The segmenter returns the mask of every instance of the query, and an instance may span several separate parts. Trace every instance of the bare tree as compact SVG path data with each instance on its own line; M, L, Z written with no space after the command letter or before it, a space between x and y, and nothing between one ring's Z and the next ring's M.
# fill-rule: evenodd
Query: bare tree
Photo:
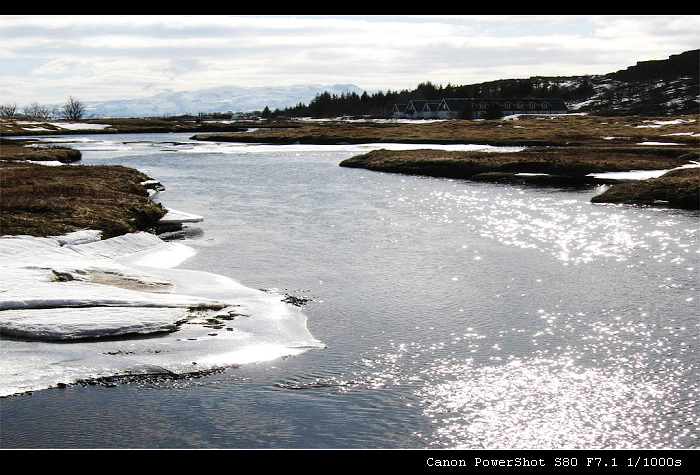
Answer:
M8 103L6 104L0 105L0 116L3 117L9 118L15 116L17 111L17 105L13 103L13 104Z
M77 120L82 118L85 112L85 107L83 103L76 99L71 96L67 102L64 106L62 114L64 118L71 120Z
M35 102L23 108L23 112L27 117L45 120L51 118L51 111L46 107L42 106Z

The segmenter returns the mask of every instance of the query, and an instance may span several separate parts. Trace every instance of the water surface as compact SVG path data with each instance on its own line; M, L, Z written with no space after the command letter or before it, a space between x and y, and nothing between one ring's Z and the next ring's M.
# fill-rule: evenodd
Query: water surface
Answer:
M698 448L698 404L698 212L589 203L596 190L548 189L379 173L338 167L341 160L368 150L370 146L277 146L190 142L186 134L90 135L67 138L89 164L124 164L144 171L167 187L159 199L167 206L204 216L200 229L185 240L198 252L180 267L227 275L252 288L273 288L307 300L308 329L328 347L282 360L246 366L203 377L174 381L134 382L113 387L73 387L43 391L2 400L2 447L286 448L464 448L468 449Z

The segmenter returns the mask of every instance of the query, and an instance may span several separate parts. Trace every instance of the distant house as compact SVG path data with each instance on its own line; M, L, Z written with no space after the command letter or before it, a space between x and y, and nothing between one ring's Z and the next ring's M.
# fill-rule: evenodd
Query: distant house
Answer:
M422 115L424 119L436 118L438 109L440 102L427 102L423 107Z
M396 118L404 118L406 115L406 110L407 104L394 104L393 111L393 117Z
M448 119L463 118L481 119L488 117L496 117L520 114L560 114L567 113L568 109L564 101L558 98L446 98L439 101L412 100L405 104L394 104L393 118L427 119L432 118Z
M440 102L438 101L415 100L411 100L406 106L405 113L405 117L414 119L419 118L430 118L430 116L426 117L426 108L430 113L433 109L436 110Z
M562 99L554 98L458 98L446 98L441 101L437 109L437 117L445 119L464 118L478 119L487 117L491 114L496 114L504 116L519 114L560 114L568 112L568 108Z

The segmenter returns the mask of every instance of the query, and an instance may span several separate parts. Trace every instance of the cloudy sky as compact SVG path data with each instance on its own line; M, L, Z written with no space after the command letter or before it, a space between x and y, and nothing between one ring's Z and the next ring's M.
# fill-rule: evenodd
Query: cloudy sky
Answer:
M67 16L1 15L0 20L0 103L22 106L35 102L42 104L62 104L71 96L83 101L92 101L149 96L165 90L181 91L228 85L251 86L352 83L369 92L410 89L427 80L438 85L460 85L507 78L525 78L536 75L557 76L608 73L634 65L637 61L659 59L700 47L700 15L642 16L324 16L117 16Z

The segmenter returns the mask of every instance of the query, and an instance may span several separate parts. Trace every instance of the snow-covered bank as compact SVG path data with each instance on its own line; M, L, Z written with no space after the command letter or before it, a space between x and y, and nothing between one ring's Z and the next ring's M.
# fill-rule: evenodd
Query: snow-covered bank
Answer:
M202 222L204 218L198 215L187 213L170 208L166 208L166 213L158 222L156 227L157 227L158 232L164 232L177 230L181 230L184 225Z
M100 241L98 231L83 231L55 238L38 238L26 236L4 236L0 238L0 342L0 397L88 379L122 375L162 373L185 374L297 354L312 348L324 347L306 330L306 318L300 309L282 301L283 296L248 288L225 276L176 268L195 251L182 243L164 241L150 233L136 233Z
M692 162L674 169L650 170L634 170L623 172L612 172L592 173L588 175L596 178L618 180L622 182L629 181L645 180L660 177L672 170L691 168L700 168L700 163L693 161Z

